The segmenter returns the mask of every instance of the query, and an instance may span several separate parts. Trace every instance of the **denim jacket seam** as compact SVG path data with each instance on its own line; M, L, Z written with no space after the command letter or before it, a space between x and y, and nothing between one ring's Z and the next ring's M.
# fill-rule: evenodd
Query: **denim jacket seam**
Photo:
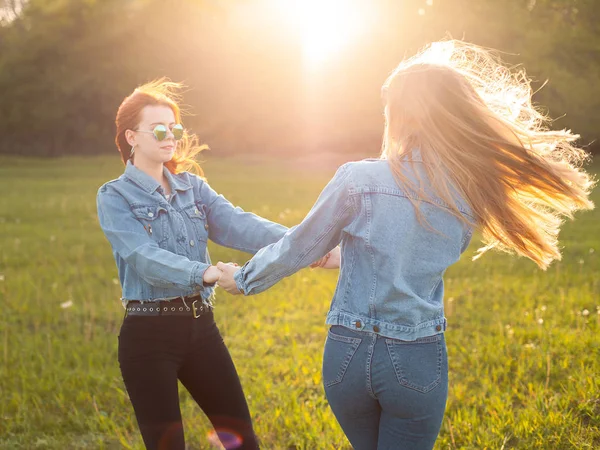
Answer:
M353 246L350 249L350 262L348 266L347 276L345 278L345 287L341 282L339 283L341 288L339 291L341 294L339 300L337 301L344 305L345 300L348 296L352 288L352 284L355 259L355 252ZM348 198L352 205L356 217L358 217L360 211L359 206L361 203L362 193L356 188L352 172L348 166L348 181L350 185L348 189ZM334 311L333 300L329 311ZM334 291L334 299L336 293Z
M430 291L426 300L429 303L433 294L442 281L443 279L443 272L442 275L438 277L438 279L433 285Z
M348 295L351 290L352 286L353 275L355 260L354 248L350 248L351 253L350 256L350 261L348 271L348 275L346 278L346 285L343 291L343 295L341 299L340 299L343 305ZM333 303L331 308L333 311Z
M107 183L101 188L101 193L100 191L99 193L99 197L109 196L116 197L120 199L124 199L129 205L129 203L126 198L113 188L113 190L108 189ZM106 188L104 189L102 189L102 188Z
M370 324L371 323L378 324L380 327L393 330L416 331L430 327L437 324L443 323L446 319L442 313L438 318L429 320L413 325L393 324L381 319L377 319L365 316L363 313L356 313L339 309L335 309L328 314L334 314L339 318L340 315L346 316L350 316Z
M473 229L471 228L470 227L466 233L465 233L461 242L461 244L460 248L462 249L467 241L469 239L470 239L473 233Z
M129 176L125 174L123 174L124 179L125 179L133 183L137 186L141 188L146 192L148 193L152 193L156 191L156 188L152 189L144 185L140 182Z
M371 269L373 273L372 283L371 285L368 304L370 314L375 315L375 306L373 301L375 296L377 281L377 274L375 268L375 256L371 244L370 240L371 228L371 204L370 200L369 193L365 193L364 198L365 203L366 207L367 227L365 242L366 247L371 257Z
M361 191L365 193L373 193L377 194L386 195L397 196L406 198L411 199L443 208L447 210L451 210L448 204L440 200L441 201L430 200L424 199L415 194L411 194L406 192L399 189L395 189L383 187L364 186ZM459 212L465 215L474 220L476 220L469 211L469 210L460 205L456 205Z

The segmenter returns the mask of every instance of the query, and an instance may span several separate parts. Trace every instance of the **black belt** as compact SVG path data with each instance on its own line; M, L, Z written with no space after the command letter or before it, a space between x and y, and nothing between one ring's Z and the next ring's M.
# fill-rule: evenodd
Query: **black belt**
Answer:
M213 307L211 303L202 299L201 295L194 295L196 296L180 297L171 300L151 301L144 301L132 300L128 301L126 309L127 315L150 316L164 316L168 315L185 316L191 316L198 318L207 313L212 311Z

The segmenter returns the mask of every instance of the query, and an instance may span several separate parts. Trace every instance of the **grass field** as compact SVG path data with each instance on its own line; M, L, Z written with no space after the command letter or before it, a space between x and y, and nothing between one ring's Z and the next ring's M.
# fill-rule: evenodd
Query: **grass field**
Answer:
M117 358L117 335L123 315L115 264L96 217L95 196L99 185L123 172L116 154L111 158L50 160L0 159L0 449L97 449L144 448L119 373ZM528 261L492 252L474 263L470 258L478 246L475 240L461 261L449 269L446 278L446 315L450 324L447 333L450 373L450 390L446 417L435 449L600 449L600 210L578 214L562 231L563 259L544 272ZM216 317L240 373L258 434L265 449L350 449L327 404L321 383L320 366L326 331L324 320L338 272L305 269L262 295L243 299L218 291ZM335 169L301 170L290 164L243 164L230 160L210 160L204 167L211 185L237 205L289 226L300 222ZM180 391L187 441L191 449L210 448L208 422L184 389ZM244 262L248 255L210 244L212 260ZM593 197L600 206L599 188Z

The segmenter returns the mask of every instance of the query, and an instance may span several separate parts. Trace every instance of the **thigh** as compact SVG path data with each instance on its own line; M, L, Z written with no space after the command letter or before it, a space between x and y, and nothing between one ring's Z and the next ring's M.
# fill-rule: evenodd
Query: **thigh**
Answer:
M370 358L372 350L373 335L366 333L358 333L340 326L333 326L329 331L324 351L323 364L323 381L327 400L336 418L349 441L356 450L375 450L377 446L381 408L372 394L370 387Z
M251 418L246 400L236 368L211 314L198 319L203 321L197 324L201 329L196 330L192 349L188 354L179 372L179 378L211 422L217 434L226 448L251 449L258 448L256 437L253 430Z
M126 389L133 407L140 431L147 449L184 449L185 445L178 395L176 355L170 355L160 339L160 328L156 330L154 323L146 322L147 317L128 317L120 332L118 353L120 368ZM158 332L152 335L147 331L153 328Z
M381 349L382 361L378 393L382 411L379 432L379 441L378 450L406 449L415 450L427 450L432 449L439 433L444 415L448 390L448 376L446 347L443 335L438 335L409 342L385 339L386 347Z

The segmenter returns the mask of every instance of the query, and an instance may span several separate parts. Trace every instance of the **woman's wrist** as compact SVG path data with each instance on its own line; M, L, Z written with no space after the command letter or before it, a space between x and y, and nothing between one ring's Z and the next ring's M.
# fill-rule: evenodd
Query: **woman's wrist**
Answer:
M210 265L204 272L203 277L203 282L204 286L214 286L219 279L221 275L222 272L215 266Z

